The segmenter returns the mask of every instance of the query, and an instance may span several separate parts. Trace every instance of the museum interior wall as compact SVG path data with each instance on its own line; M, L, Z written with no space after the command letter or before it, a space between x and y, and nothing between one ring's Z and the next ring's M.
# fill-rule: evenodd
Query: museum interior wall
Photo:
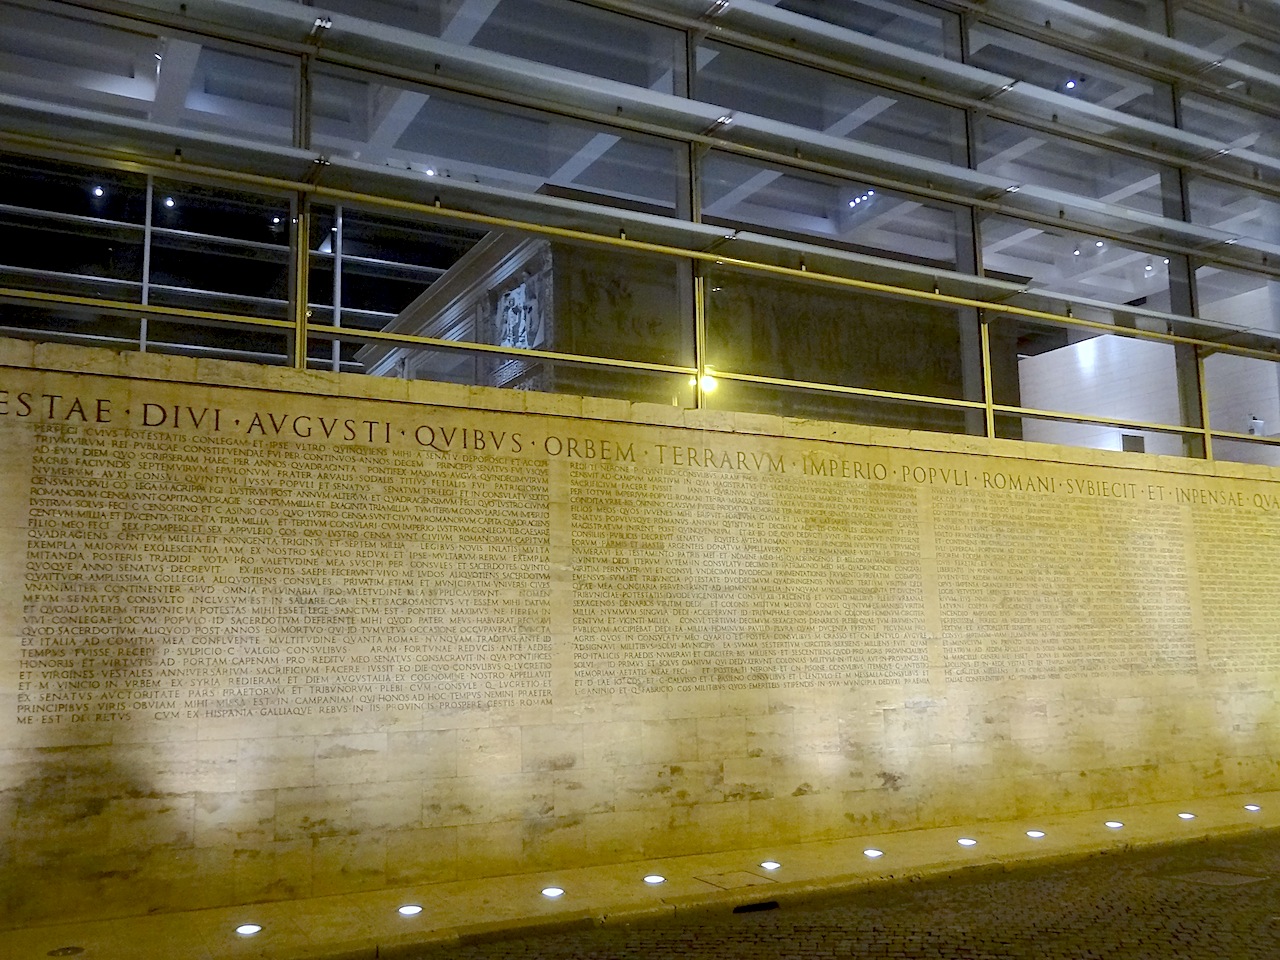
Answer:
M0 340L0 805L4 922L10 926L336 893L1222 794L1273 786L1279 760L1275 633L1280 616L1280 471L1267 467L719 411Z

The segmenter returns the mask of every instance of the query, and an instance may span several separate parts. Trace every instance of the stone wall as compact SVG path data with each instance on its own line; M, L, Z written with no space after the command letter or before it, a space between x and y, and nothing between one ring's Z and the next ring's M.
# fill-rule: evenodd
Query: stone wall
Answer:
M1280 670L1280 470L773 418L326 374L0 341L0 805L5 923L29 923L312 895L1225 793L1272 785L1278 765L1276 675Z

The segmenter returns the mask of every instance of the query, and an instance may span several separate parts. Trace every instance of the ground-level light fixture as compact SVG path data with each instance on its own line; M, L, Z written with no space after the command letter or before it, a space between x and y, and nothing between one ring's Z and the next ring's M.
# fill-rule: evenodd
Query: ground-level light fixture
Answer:
M423 909L422 905L409 903L402 905L397 908L397 912L401 915L406 917L415 916L421 913Z
M244 937L254 936L259 933L263 929L261 925L254 923L244 923L236 927L234 932L238 935Z

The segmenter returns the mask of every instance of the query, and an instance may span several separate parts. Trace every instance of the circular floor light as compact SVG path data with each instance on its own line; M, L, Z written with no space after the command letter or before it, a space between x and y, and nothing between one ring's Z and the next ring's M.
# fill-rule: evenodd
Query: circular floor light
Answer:
M1188 812L1181 812L1177 815L1180 819L1187 820L1195 819L1195 814Z
M644 876L643 881L647 884L652 885L656 885L664 883L666 879L664 876L655 874Z
M423 909L422 905L414 904L405 904L396 909L399 914L406 917L415 916L421 913Z
M958 839L957 843L962 846L967 847L971 847L977 844L976 839L965 837Z
M239 925L235 929L235 933L240 936L245 937L253 936L259 933L263 929L261 925L254 923L247 923Z
M1104 824L1107 828L1115 830L1123 827L1124 826L1123 822L1115 820L1107 820Z
M1258 812L1262 809L1259 805L1250 803L1243 806L1245 810L1251 812Z
M759 866L770 871L778 869L781 865L779 862L771 860L767 860L760 863Z
M565 891L562 887L550 886L541 890L542 895L553 899L558 898L564 895Z
M865 856L872 859L877 859L883 856L885 854L882 850L875 848L868 848L863 851Z
M1045 832L1040 830L1026 830L1026 836L1033 839L1040 839L1045 836Z

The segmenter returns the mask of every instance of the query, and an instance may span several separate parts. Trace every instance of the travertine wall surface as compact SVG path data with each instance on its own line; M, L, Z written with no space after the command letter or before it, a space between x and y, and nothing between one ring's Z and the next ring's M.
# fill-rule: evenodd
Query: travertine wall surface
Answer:
M1279 758L1275 683L1280 661L1280 476L1260 468L637 405L0 342L0 809L5 924L330 893L1195 796L1273 785Z

